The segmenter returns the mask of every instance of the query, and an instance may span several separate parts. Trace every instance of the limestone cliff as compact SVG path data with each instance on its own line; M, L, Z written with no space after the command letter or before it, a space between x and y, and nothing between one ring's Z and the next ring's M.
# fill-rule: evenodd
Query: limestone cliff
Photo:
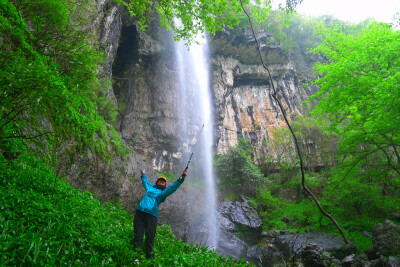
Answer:
M269 138L273 138L272 130L286 126L277 105L270 95L271 86L268 75L261 65L254 40L249 30L227 30L216 34L210 41L212 56L212 87L214 91L215 103L217 137L216 146L217 153L223 153L227 151L228 147L237 144L239 138L245 137L249 139L253 148L253 153L256 160L268 154L273 154L266 145ZM305 106L302 102L312 92L313 88L303 86L304 82L309 82L309 78L298 74L293 58L301 58L301 56L290 55L277 45L267 45L273 37L266 33L258 37L262 47L262 54L267 66L270 70L278 92L278 96L290 118L303 113ZM310 68L303 64L302 68Z
M122 34L116 59L113 70L114 84L114 91L121 109L118 126L122 136L133 148L142 159L149 162L157 171L177 170L181 159L180 149L184 141L181 137L180 127L182 119L181 103L186 100L179 100L179 89L177 68L174 56L174 49L172 37L168 32L160 27L157 20L153 21L149 28L146 32L140 31L136 22L126 13L122 21Z

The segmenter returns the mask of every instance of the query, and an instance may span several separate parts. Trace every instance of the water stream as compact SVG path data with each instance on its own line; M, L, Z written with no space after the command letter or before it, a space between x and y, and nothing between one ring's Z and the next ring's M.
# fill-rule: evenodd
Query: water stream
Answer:
M193 164L191 171L192 178L188 182L193 182L198 189L204 190L201 199L191 200L201 203L200 208L200 219L196 213L196 217L190 218L189 237L189 241L202 244L210 247L217 248L218 232L216 218L216 190L212 160L213 134L213 123L211 97L209 80L208 53L207 40L199 37L197 40L200 44L193 44L188 48L181 42L175 44L175 53L178 66L181 107L183 113L182 132L183 140L187 140L186 146L188 152L194 149L197 141L198 143L192 160ZM200 129L203 124L205 125L200 137L199 135ZM189 210L189 214L194 213Z

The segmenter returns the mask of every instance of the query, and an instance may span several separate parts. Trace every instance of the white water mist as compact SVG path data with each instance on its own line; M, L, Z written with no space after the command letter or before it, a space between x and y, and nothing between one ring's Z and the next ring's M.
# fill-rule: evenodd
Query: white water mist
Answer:
M218 237L218 233L216 217L216 188L212 161L213 133L213 123L210 87L209 84L208 51L207 42L205 38L197 37L198 44L193 44L188 48L182 43L175 43L175 50L178 67L178 74L183 116L182 129L183 140L188 140L188 151L194 150L194 143L198 142L195 154L192 160L195 164L198 178L204 185L205 193L201 199L191 201L200 201L202 209L201 214L201 218L191 218L191 223L189 231L190 241L199 243L210 247L217 248ZM201 137L197 135L201 128L204 123L204 128ZM201 220L202 224L197 222ZM194 205L199 203L188 204Z

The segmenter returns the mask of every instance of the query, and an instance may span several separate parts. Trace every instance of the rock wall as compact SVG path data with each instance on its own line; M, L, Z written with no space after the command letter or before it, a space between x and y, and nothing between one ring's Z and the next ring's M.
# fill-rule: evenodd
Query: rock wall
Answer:
M121 114L117 126L123 138L133 149L141 159L150 163L154 169L161 171L172 170L176 172L183 166L183 160L190 148L180 132L184 114L181 103L189 103L196 109L196 99L180 99L178 72L179 66L175 59L175 49L170 33L160 27L157 19L153 20L146 32L140 30L136 21L122 8L114 5L108 8L107 15L103 19L100 39L107 53L105 72L113 77L113 91L109 93L116 101ZM268 140L273 137L272 130L286 126L278 107L269 94L270 84L267 74L261 65L253 38L249 30L226 30L208 38L211 52L210 57L210 72L215 118L215 147L217 153L225 153L229 147L237 144L239 138L245 137L249 139L253 148L253 155L256 160L275 153L266 146ZM301 61L302 56L297 54L289 55L277 45L267 45L274 38L266 32L258 36L262 46L262 51L266 64L270 69L278 91L278 95L290 117L303 113L307 107L301 102L315 91L315 87L304 87L303 84L310 81L309 77L299 73L309 73L310 66ZM195 132L194 129L189 135L189 139L193 139ZM190 128L200 128L194 121ZM302 71L298 72L295 66L302 66ZM191 75L187 72L187 81Z
M114 92L117 98L121 113L118 124L118 128L123 138L130 144L141 159L151 163L152 167L159 171L173 170L177 171L181 164L183 140L181 136L180 127L182 123L182 112L180 103L186 100L181 100L179 96L179 84L172 37L170 33L160 27L157 20L153 21L146 32L141 31L135 21L125 12L122 18L122 25L121 38L113 69L114 85Z
M271 86L268 75L261 65L256 45L249 30L227 30L217 33L210 41L211 49L212 86L214 91L215 100L217 137L216 148L217 153L225 153L229 146L237 145L238 139L244 137L250 140L253 148L253 153L256 160L268 154L274 153L266 145L269 138L273 138L272 130L286 126L277 104L270 95ZM278 92L278 97L281 101L289 117L301 114L306 107L302 103L314 89L313 87L304 87L303 84L309 81L309 78L299 75L295 67L295 63L291 56L278 46L274 45L267 45L273 37L264 32L258 37L262 47L261 52L267 66L270 70ZM293 58L302 59L301 55ZM303 64L304 69L310 67Z

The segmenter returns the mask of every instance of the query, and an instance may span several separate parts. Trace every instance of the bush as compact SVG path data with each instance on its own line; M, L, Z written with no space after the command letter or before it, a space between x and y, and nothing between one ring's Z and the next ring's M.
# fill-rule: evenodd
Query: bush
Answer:
M239 194L243 194L249 196L255 196L259 187L265 185L266 179L258 167L254 164L250 158L250 151L245 149L246 143L242 143L234 147L230 147L226 154L216 155L214 163L216 167L216 171L218 179L220 191L224 194L228 195L232 193Z
M256 197L256 202L262 205L263 209L270 212L275 210L283 206L283 202L279 199L272 196L270 191L265 188L261 187L258 191Z
M30 140L26 143L35 142L39 153L43 150L47 151L41 158L57 156L50 153L56 147L65 142L75 146L77 151L89 148L106 159L113 149L122 154L126 154L122 141L111 124L116 121L116 109L107 95L109 88L104 85L111 82L102 76L101 66L104 61L103 53L99 48L90 22L97 16L96 4L90 0L76 1L46 0L38 1L22 1L0 0L0 90L0 150L6 146L5 142L11 138ZM103 141L96 141L100 135Z

